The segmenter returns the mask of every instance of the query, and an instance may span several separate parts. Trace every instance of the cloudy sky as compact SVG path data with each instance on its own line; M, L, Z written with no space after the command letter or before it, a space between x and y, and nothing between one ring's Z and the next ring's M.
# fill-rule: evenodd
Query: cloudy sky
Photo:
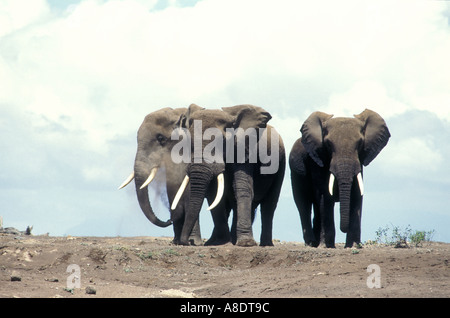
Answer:
M167 0L1 0L0 5L0 212L5 225L22 229L33 224L33 234L110 236L153 235L173 236L172 227L161 229L148 222L140 210L132 184L119 192L117 188L132 170L136 147L136 132L146 114L163 107L186 107L192 103L211 108L248 103L263 107L273 115L271 123L279 130L288 151L300 134L300 126L311 112L319 110L341 116L353 116L370 107L385 118L392 135L389 144L365 170L365 191L363 213L363 240L375 239L375 230L386 225L407 226L419 230L435 230L434 240L450 242L450 9L450 3L445 1L365 1ZM302 241L300 220L293 201L288 169L279 205L274 218L274 238L289 241ZM204 210L201 215L202 236L208 239L212 228L210 213ZM161 220L170 216L162 199L156 206ZM255 237L259 239L259 220L254 225ZM342 242L345 236L338 234L337 240Z

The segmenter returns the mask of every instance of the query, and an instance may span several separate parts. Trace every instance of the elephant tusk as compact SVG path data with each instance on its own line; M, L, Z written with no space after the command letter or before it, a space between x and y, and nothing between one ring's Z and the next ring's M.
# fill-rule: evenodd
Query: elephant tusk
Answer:
M128 185L134 178L134 172L132 172L126 180L120 185L118 189L120 190L121 189Z
M208 208L208 210L211 210L215 208L220 202L224 193L224 177L223 173L222 173L218 175L217 179L218 185L217 194L215 199L213 203Z
M177 193L171 206L171 210L175 210L178 204L180 199L186 188L189 182L189 177L186 175Z
M329 192L332 197L333 195L333 189L335 178L333 174L331 173L330 172L329 188Z
M364 194L364 187L363 180L361 172L359 174L358 172L357 179L360 190L361 196L365 195Z
M157 169L156 167L152 169L150 174L146 181L144 182L140 188L141 189L145 188L149 184L151 183L155 176L158 169L158 167Z

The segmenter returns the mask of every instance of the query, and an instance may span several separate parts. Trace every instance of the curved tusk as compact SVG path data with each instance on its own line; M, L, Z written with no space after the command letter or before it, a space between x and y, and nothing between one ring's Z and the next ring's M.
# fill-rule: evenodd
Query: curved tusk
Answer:
M334 173L330 173L329 188L329 192L332 197L333 195L333 189L335 178L333 174Z
M357 175L357 179L360 190L361 196L365 195L364 194L364 187L363 180L361 172Z
M134 178L134 172L132 172L126 180L120 185L118 189L120 190L121 189L128 185Z
M151 183L155 176L158 169L157 167L156 167L152 169L150 174L146 181L144 182L140 188L141 189L145 188L149 184Z
M186 175L174 199L171 206L171 210L175 210L181 197L185 190L189 182L189 177Z
M219 174L217 178L218 186L216 197L213 203L208 208L208 210L211 210L215 208L220 202L224 193L224 176L222 172L221 174Z

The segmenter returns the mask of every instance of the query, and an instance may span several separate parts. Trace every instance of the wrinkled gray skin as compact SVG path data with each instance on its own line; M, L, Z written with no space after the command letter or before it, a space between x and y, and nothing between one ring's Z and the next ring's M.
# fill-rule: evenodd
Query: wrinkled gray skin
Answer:
M148 187L140 189L141 185L146 181L153 168L165 168L166 178L166 188L169 204L171 204L184 177L187 165L184 163L175 164L171 158L171 151L174 145L177 141L171 140L172 131L176 128L180 115L185 113L188 108L163 108L146 116L138 131L137 140L137 150L134 167L136 190L138 201L143 212L148 219L154 224L161 227L166 227L173 223L174 229L174 243L178 245L183 226L185 213L189 200L189 192L185 193L182 198L176 209L171 211L171 219L165 222L160 220L155 214L149 200ZM198 221L193 228L190 237L190 241L197 246L202 244ZM192 112L200 108L191 104L190 108Z
M270 175L260 175L259 170L261 163L225 163L226 160L224 156L224 163L210 163L206 162L189 164L187 170L190 180L190 200L182 233L180 243L187 244L187 236L194 223L198 218L204 197L208 198L209 204L214 199L217 189L216 176L224 171L225 177L225 193L220 203L212 212L215 226L211 238L206 244L216 245L230 242L230 235L227 221L231 207L234 211L233 224L231 234L232 242L240 246L251 246L256 245L252 232L252 224L256 207L261 204L262 228L260 246L272 245L272 226L273 216L278 200L285 169L285 154L283 144L280 137L280 163L277 173ZM248 105L240 105L232 107L226 107L221 110L205 110L186 115L186 127L191 129L193 120L202 120L202 130L213 127L219 128L225 137L225 128L265 128L271 117L269 113L259 107ZM211 141L203 141L202 149ZM274 129L268 125L269 129Z
M301 129L302 137L296 141L290 153L289 160L293 193L295 202L299 211L305 244L316 247L322 242L328 247L335 247L334 203L340 201L340 228L342 232L347 233L345 247L350 247L361 242L361 226L362 196L356 176L373 160L386 145L390 137L389 129L382 117L375 112L366 109L362 113L351 118L335 118L331 115L320 112L313 113L304 123ZM333 195L330 194L329 187L330 173L334 175ZM314 218L311 224L311 209L312 205L314 209Z

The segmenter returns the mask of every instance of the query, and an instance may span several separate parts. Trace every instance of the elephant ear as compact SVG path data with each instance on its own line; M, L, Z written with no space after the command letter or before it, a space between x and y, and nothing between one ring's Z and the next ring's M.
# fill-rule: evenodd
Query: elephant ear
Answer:
M364 144L363 149L360 154L360 159L364 166L367 166L380 152L386 145L391 135L384 119L377 113L371 110L367 109L358 115L354 115L354 117L362 121L364 126Z
M251 105L236 105L238 106L226 107L222 107L222 110L235 118L235 120L233 124L233 128L241 128L245 130L249 128L264 128L267 126L267 122L272 118L269 112L260 107Z
M302 134L302 142L306 150L311 157L320 167L324 167L323 158L324 151L323 142L323 136L324 138L323 128L326 121L333 117L333 115L317 111L311 114L306 120L302 126L300 130Z

